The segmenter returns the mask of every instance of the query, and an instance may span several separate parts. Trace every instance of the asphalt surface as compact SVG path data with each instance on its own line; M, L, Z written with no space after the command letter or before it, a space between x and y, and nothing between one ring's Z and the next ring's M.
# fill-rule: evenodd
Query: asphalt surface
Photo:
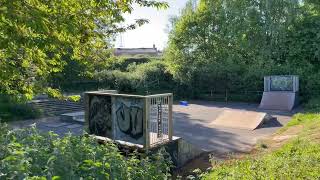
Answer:
M209 152L215 152L213 153L223 154L237 152L249 152L258 140L267 137L271 135L284 125L289 122L295 111L290 112L280 111L262 110L258 109L258 104L236 103L222 103L199 101L195 101L186 106L174 105L174 134L184 139L197 147ZM275 118L267 123L259 127L255 130L246 130L234 128L228 128L211 125L212 123L225 109L244 110L260 112L264 112Z
M258 104L236 103L223 103L200 101L193 101L187 106L173 105L174 135L180 137L181 137L188 142L205 151L220 154L243 152L249 152L259 139L264 138L271 135L288 122L296 111L291 112L259 110L258 108ZM227 128L212 125L212 122L226 109L246 110L260 112L265 112L276 118L253 131L234 128ZM59 117L50 117L36 120L29 120L10 123L10 126L14 128L22 128L36 124L36 126L39 130L44 132L49 131L53 131L62 136L67 133L71 132L72 134L79 135L83 133L83 125L76 123L68 123L60 121Z

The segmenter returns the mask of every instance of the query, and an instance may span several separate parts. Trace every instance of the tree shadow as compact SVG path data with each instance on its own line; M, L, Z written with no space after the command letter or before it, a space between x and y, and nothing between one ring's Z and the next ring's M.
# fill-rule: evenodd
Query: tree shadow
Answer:
M201 123L201 120L197 119L191 119L189 114L185 113L180 113L174 112L174 135L181 137L186 141L192 144L196 147L203 150L208 152L212 152L217 154L221 154L237 152L245 152L249 151L254 144L254 142L249 140L249 138L241 138L239 134L228 131L218 128L209 127Z

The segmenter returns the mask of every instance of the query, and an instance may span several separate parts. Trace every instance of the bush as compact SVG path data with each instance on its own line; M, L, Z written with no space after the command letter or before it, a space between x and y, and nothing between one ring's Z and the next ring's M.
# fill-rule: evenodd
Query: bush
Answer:
M143 63L139 64L135 63L135 62L128 65L125 71L115 70L106 70L96 73L94 78L99 82L101 88L109 87L109 88L117 90L121 92L145 94L146 92L159 91L164 91L172 88L172 86L174 83L170 74L166 72L166 66L163 61L159 60L154 60L147 63Z
M169 171L170 161L162 155L163 151L158 153L149 158L138 159L137 156L123 157L113 143L102 145L98 144L94 138L83 136L73 136L70 134L62 138L52 132L45 134L40 134L35 127L31 128L12 131L7 128L5 124L0 124L0 179L117 179L121 180L134 179L166 179L170 176Z
M8 96L0 96L0 121L3 122L11 121L16 120L29 119L36 118L40 116L41 116L41 111L28 104L24 101L20 101L12 97Z

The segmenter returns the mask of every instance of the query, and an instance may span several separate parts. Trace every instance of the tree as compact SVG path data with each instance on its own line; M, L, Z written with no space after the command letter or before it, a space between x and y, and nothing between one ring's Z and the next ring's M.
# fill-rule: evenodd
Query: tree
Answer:
M81 62L88 65L93 61L97 59L100 51L107 49L111 46L107 40L114 37L116 33L136 28L148 22L146 19L139 19L133 24L122 27L119 24L124 21L123 13L131 13L133 4L138 4L142 6L160 8L164 8L169 7L167 3L150 0L129 0L125 1L103 0L0 0L0 93L7 94L29 99L37 92L45 90L48 85L46 82L47 77L52 73L58 72L62 71L66 63L65 59L69 57L73 60Z
M235 91L241 91L246 89L255 90L262 90L263 76L270 74L299 74L299 67L301 64L294 66L288 66L298 60L295 57L306 57L307 59L299 58L299 62L307 64L313 57L313 61L317 62L318 56L313 55L318 53L319 42L316 34L320 31L316 30L318 26L319 10L319 1L313 0L300 1L295 0L200 0L197 8L193 9L189 2L179 18L175 23L174 27L170 33L169 45L165 52L166 60L170 66L170 70L174 77L182 83L188 85L191 92L207 90L223 90L227 89ZM303 46L310 47L307 51ZM313 40L307 37L313 35ZM313 20L307 23L307 19ZM309 27L303 30L302 27ZM306 39L306 41L299 42Z

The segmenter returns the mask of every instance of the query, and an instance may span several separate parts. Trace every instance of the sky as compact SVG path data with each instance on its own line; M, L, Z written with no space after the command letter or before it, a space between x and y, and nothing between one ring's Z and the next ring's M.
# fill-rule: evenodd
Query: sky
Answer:
M166 0L169 4L169 8L165 10L159 10L152 8L148 8L144 7L134 6L134 11L130 14L125 14L126 24L132 23L136 19L141 19L139 18L147 19L150 21L149 23L137 28L137 29L126 32L121 35L122 39L122 43L119 35L115 43L115 47L120 47L121 45L126 48L134 48L147 47L145 48L152 47L154 43L158 49L162 50L166 46L168 39L168 33L166 32L167 26L169 22L169 18L174 15L179 15L180 10L183 8L188 0Z

